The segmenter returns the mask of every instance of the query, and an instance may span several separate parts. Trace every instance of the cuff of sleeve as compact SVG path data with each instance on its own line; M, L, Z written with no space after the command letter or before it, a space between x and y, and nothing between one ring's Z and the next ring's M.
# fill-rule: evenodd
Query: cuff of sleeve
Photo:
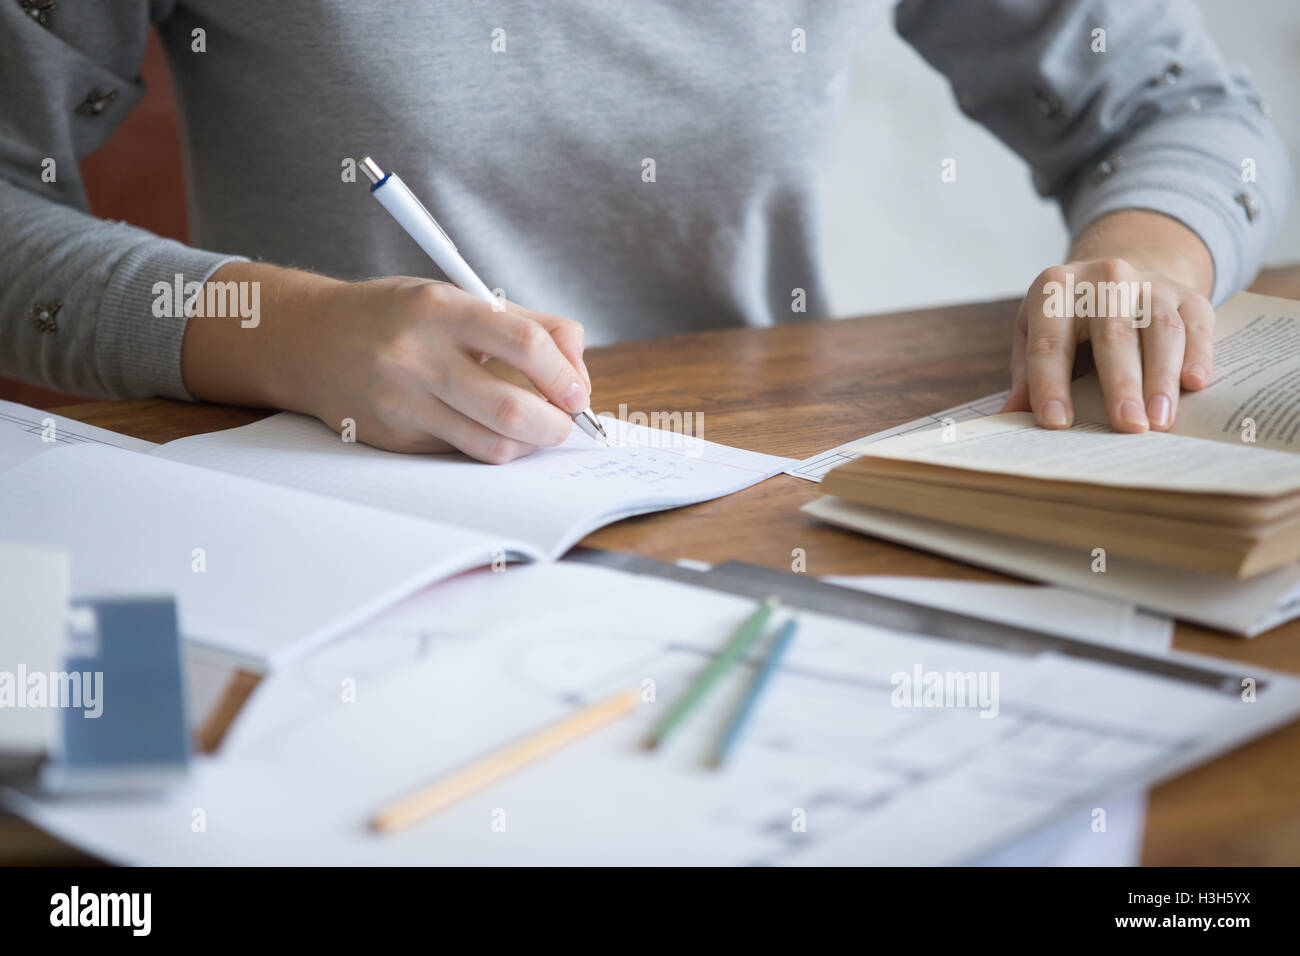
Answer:
M185 284L193 282L204 283L220 267L232 261L246 261L241 257L196 250L169 240L154 240L136 246L121 259L110 276L98 312L95 353L101 377L115 394L131 396L159 396L194 401L184 386L181 370L181 348L187 322L183 305Z
M1209 250L1214 266L1214 285L1210 299L1216 307L1249 282L1263 257L1263 248L1272 232L1257 221L1252 223L1248 218L1245 202L1257 210L1261 204L1244 183L1235 192L1221 180L1189 175L1185 169L1149 167L1129 176L1113 175L1114 181L1083 193L1077 198L1067 218L1071 236L1077 236L1092 222L1109 213L1129 209L1149 210L1166 215L1182 223L1198 235ZM1248 198L1242 203L1233 197L1243 192ZM1257 233L1260 241L1257 246L1250 231Z
M1208 206L1204 199L1164 185L1132 183L1118 190L1108 190L1104 195L1090 195L1087 202L1079 203L1070 215L1070 235L1079 235L1088 225L1106 215L1126 209L1145 209L1176 219L1201 238L1214 261L1214 288L1209 299L1216 307L1247 284L1251 277L1246 275L1239 249L1240 238L1220 210Z
M1126 209L1142 209L1162 213L1183 223L1201 238L1212 256L1216 275L1210 300L1217 306L1251 281L1260 267L1290 205L1289 164L1283 146L1261 117L1227 115L1208 109L1187 112L1143 129L1104 162L1085 175L1065 207L1070 234L1076 237L1092 222L1106 214Z
M1290 161L1283 143L1257 102L1253 108L1241 97L1216 101L1193 98L1179 110L1161 115L1112 147L1105 161L1081 177L1073 195L1064 204L1068 225L1075 236L1101 215L1125 209L1144 209L1169 215L1197 233L1208 248L1216 268L1211 300L1217 306L1252 280L1285 219L1291 202Z

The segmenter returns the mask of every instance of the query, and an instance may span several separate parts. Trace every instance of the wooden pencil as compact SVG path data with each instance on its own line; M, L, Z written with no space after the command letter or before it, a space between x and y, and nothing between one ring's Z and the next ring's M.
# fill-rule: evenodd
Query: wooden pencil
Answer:
M383 832L398 830L431 815L548 754L588 735L633 710L641 702L638 689L630 688L605 699L579 712L550 725L447 776L390 803L378 811L371 820L371 828Z

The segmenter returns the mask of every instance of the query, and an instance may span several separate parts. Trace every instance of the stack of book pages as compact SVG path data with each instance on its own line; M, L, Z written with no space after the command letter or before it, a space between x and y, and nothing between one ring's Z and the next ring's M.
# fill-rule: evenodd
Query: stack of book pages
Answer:
M1111 431L1095 374L1074 383L1075 424L1068 430L1042 430L1028 413L1000 414L892 437L852 449L860 456L831 471L822 482L826 496L804 509L823 520L1032 578L1120 595L1136 603L1247 635L1295 614L1287 611L1300 578L1300 302L1241 293L1218 311L1213 380L1201 391L1182 394L1173 430L1122 435Z

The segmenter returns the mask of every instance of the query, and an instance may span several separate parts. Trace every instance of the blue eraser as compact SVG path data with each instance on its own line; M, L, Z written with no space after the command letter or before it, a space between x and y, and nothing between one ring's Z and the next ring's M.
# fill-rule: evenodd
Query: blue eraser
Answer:
M75 602L71 607L65 673L66 699L60 701L62 732L58 751L42 770L41 784L51 791L64 793L156 790L183 777L188 772L191 750L186 716L182 650L175 605L170 598L104 599Z

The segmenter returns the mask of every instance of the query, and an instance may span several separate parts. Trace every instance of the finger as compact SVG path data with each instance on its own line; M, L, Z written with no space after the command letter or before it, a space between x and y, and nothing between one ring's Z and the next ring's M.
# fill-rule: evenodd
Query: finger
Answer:
M1045 272L1022 304L1026 319L1025 364L1030 403L1039 424L1048 428L1067 428L1074 419L1070 391L1071 372L1076 342L1074 321L1065 311L1054 307L1052 298L1046 294L1047 283L1065 283L1065 270L1051 269Z
M459 324L459 339L470 350L498 358L523 372L548 400L571 414L575 414L588 407L590 394L573 364L561 351L548 330L539 322L516 311L495 312L485 303L474 301L474 306L463 315Z
M1175 297L1152 295L1153 301L1148 312L1149 324L1141 330L1142 385L1145 410L1151 429L1167 432L1176 418L1179 393L1179 381L1184 362L1186 334L1178 306L1180 301Z
M584 360L585 340L585 330L581 324L572 319L529 310L523 310L549 331L558 348L578 372L588 392L592 390L591 379Z
M1209 383L1214 368L1213 347L1216 318L1213 308L1206 298L1196 293L1189 293L1180 302L1179 309L1186 332L1186 339L1181 376L1182 385L1189 390L1199 390Z
M433 394L456 411L501 436L531 445L559 445L568 437L572 429L572 421L568 415L532 392L502 379L465 354L457 353L451 360L444 376L433 388Z
M1138 332L1131 317L1107 316L1090 318L1089 323L1089 336L1092 342L1092 350L1111 427L1118 432L1134 433L1146 431L1149 425L1145 409L1142 382L1142 363Z
M998 413L1031 411L1031 407L1025 367L1025 356L1027 332L1027 326L1022 323L1026 320L1023 308L1019 312L1013 333L1010 393Z
M518 441L498 433L471 419L432 395L428 404L420 409L413 422L416 426L471 457L489 464L503 464L531 453L536 448L533 444Z
M1032 410L1027 383L1023 381L1013 387L1003 405L999 410L998 414L1014 412L1026 412Z

